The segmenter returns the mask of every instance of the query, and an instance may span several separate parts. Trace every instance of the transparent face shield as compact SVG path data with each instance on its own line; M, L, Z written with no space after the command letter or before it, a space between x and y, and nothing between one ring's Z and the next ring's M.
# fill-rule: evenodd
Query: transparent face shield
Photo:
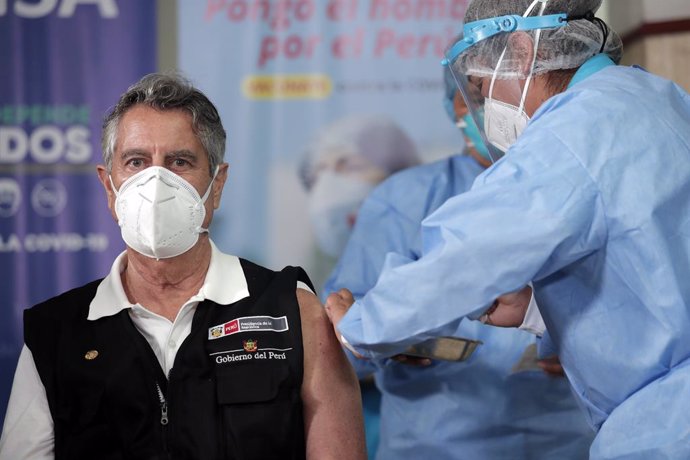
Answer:
M503 154L501 151L488 141L484 127L484 111L485 99L481 91L481 79L469 77L459 73L452 69L452 73L461 94L467 107L468 114L472 119L477 128L482 141L487 150L488 159L493 163L500 159Z
M494 162L501 158L507 148L517 137L529 118L525 113L525 100L531 79L541 29L560 27L566 24L566 14L542 15L548 0L534 0L522 16L508 15L484 19L465 24L459 40L448 49L442 64L449 66L453 77L484 142L488 147L490 159ZM530 45L533 59L525 64L524 54L515 49L509 42L510 33L530 30Z

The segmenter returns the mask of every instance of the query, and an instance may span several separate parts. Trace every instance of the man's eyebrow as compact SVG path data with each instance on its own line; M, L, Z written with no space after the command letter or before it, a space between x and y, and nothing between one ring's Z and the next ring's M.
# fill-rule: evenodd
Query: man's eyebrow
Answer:
M198 155L191 151L186 149L181 150L177 150L169 152L166 152L165 156L166 160L171 159L176 159L180 158L190 160L198 160Z
M150 157L150 153L144 150L140 149L128 149L130 150L126 150L122 153L121 158L124 160L128 159L132 157Z

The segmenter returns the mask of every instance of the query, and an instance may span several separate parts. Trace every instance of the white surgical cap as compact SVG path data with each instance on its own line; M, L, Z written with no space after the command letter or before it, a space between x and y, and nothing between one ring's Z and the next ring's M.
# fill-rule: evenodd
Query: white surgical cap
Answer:
M601 5L602 0L548 0L543 15L566 13L571 18L582 18L568 21L565 26L551 29L542 29L538 44L537 57L532 74L538 74L555 70L576 68L582 65L586 60L600 52L606 53L617 64L622 57L622 43L620 37L607 26L591 19ZM465 50L453 64L455 70L463 74L484 77L493 75L498 61L505 48L511 33L502 33L481 41ZM466 12L464 20L465 24L475 21L505 15L523 15L533 0L473 0ZM519 59L512 55L509 47L496 73L496 77L506 79L525 78ZM541 7L537 6L529 16L537 15ZM518 33L529 33L534 39L535 31ZM591 14L590 19L584 18Z
M400 170L418 164L419 158L415 144L397 123L385 115L352 115L341 119L323 128L308 147L300 171L303 182L309 189L318 173L320 159L329 156L345 157L351 155L359 155L364 157L388 175Z

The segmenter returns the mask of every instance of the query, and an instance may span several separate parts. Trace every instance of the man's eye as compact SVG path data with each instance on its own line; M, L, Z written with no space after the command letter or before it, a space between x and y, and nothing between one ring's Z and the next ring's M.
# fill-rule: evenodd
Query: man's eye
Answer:
M183 167L189 164L190 163L186 160L182 159L175 159L174 161L174 165L178 167Z
M139 167L143 165L143 160L139 159L132 159L127 163L130 165L134 167Z

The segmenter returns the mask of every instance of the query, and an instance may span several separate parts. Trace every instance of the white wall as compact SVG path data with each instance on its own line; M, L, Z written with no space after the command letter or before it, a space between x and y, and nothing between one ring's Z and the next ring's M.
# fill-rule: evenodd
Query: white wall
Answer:
M644 0L643 3L645 22L659 22L690 18L690 1L686 0Z
M606 6L608 19L604 18L611 26L615 30L622 35L633 30L642 23L649 23L671 21L690 18L690 1L686 0L605 0L602 9Z

